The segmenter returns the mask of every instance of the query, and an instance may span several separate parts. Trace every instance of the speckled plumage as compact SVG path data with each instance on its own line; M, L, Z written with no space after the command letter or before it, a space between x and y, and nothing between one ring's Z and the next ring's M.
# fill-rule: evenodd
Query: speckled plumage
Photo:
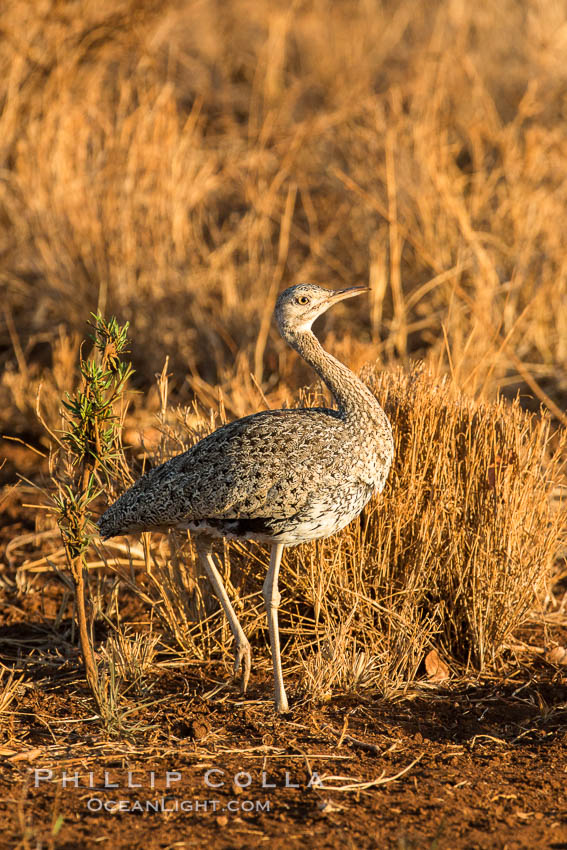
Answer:
M147 530L175 527L206 535L251 538L280 546L293 545L335 533L357 516L375 491L382 491L394 456L390 423L371 391L351 371L324 350L310 329L313 320L335 302L365 290L361 287L335 292L303 283L285 291L278 299L275 314L282 337L311 365L327 385L338 403L338 410L319 408L285 409L260 412L225 425L186 451L144 475L107 510L98 523L103 538ZM276 670L276 704L278 687Z

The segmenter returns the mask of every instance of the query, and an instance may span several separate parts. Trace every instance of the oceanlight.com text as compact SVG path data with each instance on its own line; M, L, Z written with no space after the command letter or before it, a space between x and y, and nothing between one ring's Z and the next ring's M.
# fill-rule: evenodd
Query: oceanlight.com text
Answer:
M218 800L181 799L161 797L155 800L126 799L118 800L105 800L99 797L92 797L87 800L87 809L91 812L105 812L109 814L128 813L158 813L181 812L189 814L211 814L223 812L235 813L240 812L270 812L270 800L230 800L224 804Z

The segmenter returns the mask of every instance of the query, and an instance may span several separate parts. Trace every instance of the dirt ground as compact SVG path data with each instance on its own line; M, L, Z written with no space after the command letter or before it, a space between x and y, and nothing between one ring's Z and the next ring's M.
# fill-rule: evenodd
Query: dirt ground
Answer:
M332 706L310 711L294 706L288 719L274 719L269 703L270 682L259 683L245 704L234 698L208 706L199 696L199 678L185 671L162 678L155 693L164 701L136 717L155 726L143 743L109 740L97 730L84 693L70 692L62 682L49 696L37 688L29 689L12 729L18 741L3 747L2 800L5 846L74 848L99 846L160 848L213 846L218 848L310 846L359 848L567 848L566 768L567 738L565 705L567 685L544 681L522 686L521 680L470 686L393 703L340 699ZM315 773L321 778L322 788L309 786ZM144 811L148 802L159 804L159 811Z
M246 700L232 684L210 697L214 685L227 679L227 666L220 662L174 666L158 662L144 693L129 700L133 711L124 718L124 728L112 736L103 730L80 672L78 652L69 641L70 621L56 621L57 608L49 602L53 583L37 581L31 593L17 581L17 568L6 557L0 573L3 601L0 617L0 658L4 672L15 669L22 678L14 702L3 711L0 743L0 808L3 824L0 848L165 848L326 847L466 850L501 848L567 848L567 678L564 668L552 667L535 654L517 658L505 676L415 684L406 693L388 701L373 695L343 696L318 707L303 702L294 676L286 677L291 706L290 715L275 718L271 705L272 681L267 673L254 671ZM4 545L29 529L30 515L21 506L8 504L1 534ZM521 636L526 643L542 644L541 626L532 626ZM567 632L548 628L547 637L565 645ZM268 651L257 645L255 658Z
M85 694L60 684L48 695L38 687L29 688L10 729L10 742L2 746L2 809L5 826L2 846L75 848L96 846L161 848L214 846L220 848L306 846L384 848L566 848L567 685L551 681L480 683L402 700L396 703L340 699L333 706L308 711L294 705L289 718L275 720L269 704L270 682L257 683L245 704L233 696L222 703L206 704L199 695L203 682L188 670L161 678L154 693L160 703L140 713L136 719L154 726L142 742L109 739L98 730ZM149 803L159 811L144 811ZM322 785L314 788L315 773Z

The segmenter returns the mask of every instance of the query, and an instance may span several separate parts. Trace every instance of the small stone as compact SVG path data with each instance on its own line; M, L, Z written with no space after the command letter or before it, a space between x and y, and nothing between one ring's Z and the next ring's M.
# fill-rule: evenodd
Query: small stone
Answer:
M560 666L567 666L567 649L561 646L557 646L545 652L545 657L547 661L553 664Z
M325 815L343 810L343 807L335 803L330 800L325 800L318 803L318 808L321 813Z

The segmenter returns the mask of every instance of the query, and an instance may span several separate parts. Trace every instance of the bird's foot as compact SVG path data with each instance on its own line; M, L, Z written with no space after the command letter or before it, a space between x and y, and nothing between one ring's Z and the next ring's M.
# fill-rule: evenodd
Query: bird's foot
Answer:
M283 714L289 711L287 696L282 683L279 687L277 682L276 685L274 699L275 709L278 714Z
M289 708L287 698L284 693L283 699L279 703L276 699L275 704L275 709L278 714L283 714L289 712Z
M238 641L236 646L233 673L233 678L236 679L240 671L240 684L242 694L246 693L250 675L251 667L251 650L248 638L244 637Z

